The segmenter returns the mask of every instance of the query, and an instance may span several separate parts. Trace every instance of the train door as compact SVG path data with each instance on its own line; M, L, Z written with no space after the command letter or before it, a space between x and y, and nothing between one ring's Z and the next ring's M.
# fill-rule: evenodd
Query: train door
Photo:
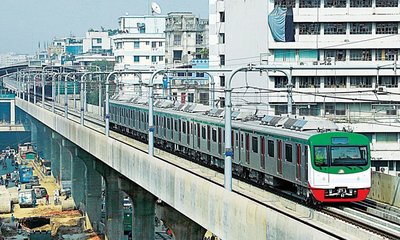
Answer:
M277 149L278 151L277 158L278 156L277 161L277 172L280 174L282 174L282 140L277 140L278 149Z
M200 150L200 142L201 144L200 140L201 134L200 135L201 132L200 125L201 124L197 123L197 146Z
M210 140L211 136L210 137L211 133L211 128L208 124L207 129L207 149L210 153L211 141L210 143L211 138Z
M306 183L308 183L308 164L309 148L310 147L306 146L304 148L304 175L305 176L304 181Z
M222 155L222 143L223 145L222 140L222 132L221 128L218 128L218 154L221 155Z
M240 160L245 160L246 158L245 142L245 133L242 133L241 131L240 136Z
M178 138L180 143L181 141L181 123L182 125L180 118L178 121L178 133L179 137Z
M260 162L260 167L261 169L265 169L265 152L266 148L265 143L265 137L263 136L261 136L261 147Z
M250 137L248 133L245 134L245 138L246 154L246 163L249 164L250 164Z
M191 134L190 129L190 125L189 121L186 121L187 131L186 130L187 138L187 145L190 145L190 138Z
M301 181L301 156L302 158L301 153L301 146L300 144L296 144L296 180Z

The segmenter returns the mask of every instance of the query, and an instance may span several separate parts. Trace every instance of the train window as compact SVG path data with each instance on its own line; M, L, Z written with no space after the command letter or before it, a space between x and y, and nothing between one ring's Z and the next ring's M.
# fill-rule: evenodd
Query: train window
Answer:
M254 153L258 153L258 137L252 137L252 150Z
M293 148L291 144L285 144L285 157L286 161L291 162L292 162L293 154L292 148Z
M185 121L182 123L183 125L182 129L183 127L183 133L186 134L186 122Z
M175 120L174 123L174 127L175 131L178 131L178 120Z
M212 139L215 143L216 142L217 136L216 137L217 134L216 129L212 129Z
M243 135L242 133L240 139L241 146L242 150L244 148L244 144Z
M179 120L178 123L178 131L180 134L181 130L181 120Z
M206 127L204 126L202 126L201 130L202 128L202 138L205 139L206 139Z
M268 140L268 156L274 158L274 147L275 149L274 145L274 141L272 140Z
M316 166L327 166L328 164L327 151L327 147L321 146L317 147L314 147L314 161Z
M171 127L170 118L167 118L167 129L170 129Z
M166 122L166 117L163 117L163 128L166 129L166 124L167 120Z
M347 166L352 165L350 166L358 165L358 166L367 164L367 147L365 146L350 146L342 147L332 146L331 149L332 165L339 166Z

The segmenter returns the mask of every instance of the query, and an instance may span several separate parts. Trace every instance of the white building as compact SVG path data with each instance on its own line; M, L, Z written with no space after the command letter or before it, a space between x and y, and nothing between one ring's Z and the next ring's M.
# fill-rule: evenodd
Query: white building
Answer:
M28 55L24 54L8 53L6 54L0 54L0 67L11 66L11 65L23 62L27 62L28 60Z
M397 122L399 116L400 96L399 79L396 66L399 55L400 43L399 25L400 21L399 0L365 0L361 1L345 0L264 0L245 1L237 0L224 1L210 0L210 67L236 68L250 63L279 66L293 66L292 74L293 92L293 114L323 116L339 122L350 123L354 131L366 134L372 140L372 152L373 166L377 169L393 174L400 171L400 129ZM233 80L233 87L249 85L267 89L274 92L253 94L246 102L256 102L258 110L262 110L272 114L287 114L287 78L280 74L271 72L262 74L258 73L238 74ZM268 16L275 7L293 7L294 42L275 41L268 22ZM221 75L217 87L222 88L225 82L225 76ZM344 66L364 67L364 69L338 69ZM338 67L330 70L317 69L328 65ZM233 106L238 106L239 102L236 98ZM223 101L223 94L219 95Z
M89 53L98 54L111 55L112 49L111 43L112 41L107 31L87 31L86 36L83 40L83 53Z
M119 18L119 27L120 33L113 36L114 48L114 53L116 61L115 70L134 68L148 68L152 67L159 68L164 68L165 42L165 16L157 15L152 16L124 16Z

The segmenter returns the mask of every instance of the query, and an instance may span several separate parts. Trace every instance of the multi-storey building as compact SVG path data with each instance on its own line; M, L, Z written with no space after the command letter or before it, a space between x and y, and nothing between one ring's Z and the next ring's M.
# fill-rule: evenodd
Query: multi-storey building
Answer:
M397 61L399 56L400 42L399 25L400 21L399 0L393 0L265 0L246 1L232 0L228 1L210 0L210 66L233 68L251 63L286 67L292 66L293 108L293 113L300 115L308 115L328 117L368 136L371 140L373 165L376 169L393 174L400 171L400 129L398 124L400 97L399 78L397 72ZM271 72L260 74L238 74L233 82L234 86L252 85L272 91L252 98L253 102L263 103L257 105L258 110L263 110L271 114L287 114L287 97L288 81L286 77L278 73ZM285 15L287 7L292 9L293 17L286 18L285 24L293 27L294 41L276 40L272 33L273 24L267 20L277 7ZM225 81L225 76L221 75L216 87L223 88Z
M208 20L199 18L190 12L172 12L167 15L166 21L165 38L166 38L165 55L165 62L167 67L172 68L186 66L190 66L192 59L200 59L205 57L204 55L208 48Z
M208 68L208 19L200 19L190 12L170 12L166 19L165 40L165 63L167 68ZM184 101L207 103L208 101L208 77L201 73L191 73L184 72L174 74L172 78L169 79L174 87L170 94L172 94L174 99L180 100L182 102L186 102Z
M165 29L165 16L157 15L152 16L124 16L119 18L119 33L113 36L114 48L114 53L116 61L115 69L118 70L130 68L151 68L149 67L162 68L166 65L164 64L165 46L165 37L164 33Z
M111 41L112 43L111 38L109 35L108 31L97 31L91 30L93 31L87 31L86 36L83 40L83 53L103 54L107 55L111 55L112 50Z

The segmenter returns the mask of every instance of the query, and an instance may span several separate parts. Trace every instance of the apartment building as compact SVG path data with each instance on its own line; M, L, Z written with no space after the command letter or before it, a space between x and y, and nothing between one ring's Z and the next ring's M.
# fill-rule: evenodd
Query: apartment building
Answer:
M398 121L399 115L400 97L399 78L397 72L400 44L399 26L400 20L400 5L398 0L255 0L250 2L236 0L224 1L211 0L209 5L210 19L210 66L232 68L253 64L271 66L291 67L293 103L292 113L302 116L319 116L329 118L348 128L366 135L371 139L373 165L375 169L393 174L400 173L400 130ZM273 71L266 73L243 73L234 78L233 87L250 85L269 90L250 97L245 102L258 102L257 109L272 114L288 114L287 103L288 80L284 75ZM218 75L217 88L222 89L226 80L224 75ZM279 13L285 17L283 26L273 22L274 18L280 18ZM237 106L241 104L237 98L233 104ZM223 104L223 94L217 94Z

